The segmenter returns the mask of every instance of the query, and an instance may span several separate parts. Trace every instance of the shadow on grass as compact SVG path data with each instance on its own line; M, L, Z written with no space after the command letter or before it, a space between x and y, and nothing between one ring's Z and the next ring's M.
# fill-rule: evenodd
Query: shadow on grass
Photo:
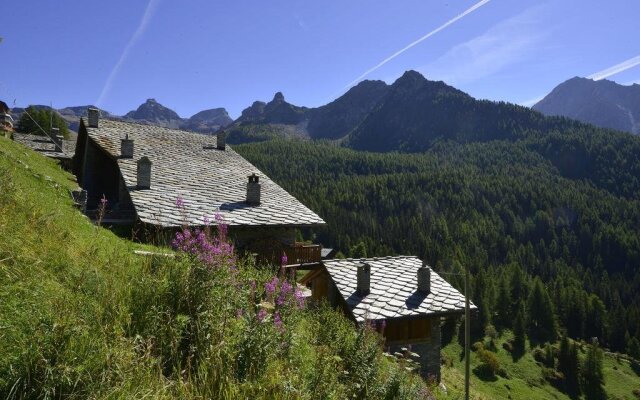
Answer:
M473 368L472 372L481 380L487 382L494 382L498 380L498 377L494 374L489 371L489 369L481 365L474 368Z
M510 351L512 359L514 363L518 362L524 355L526 353L526 349L520 348L517 347L519 346L511 346L511 350Z
M637 376L640 376L640 361L634 360L630 363L631 368Z

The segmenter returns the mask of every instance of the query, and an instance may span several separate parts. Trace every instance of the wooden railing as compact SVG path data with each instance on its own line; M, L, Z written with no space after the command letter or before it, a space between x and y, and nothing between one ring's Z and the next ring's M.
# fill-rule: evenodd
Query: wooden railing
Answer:
M287 258L286 265L294 265L318 263L322 260L322 246L318 244L309 244L300 242L296 242L293 246L284 244L278 241L274 240L270 242L262 242L258 245L255 245L249 250L257 256L260 262L278 266L282 265L282 256L286 254Z
M262 258L262 260L273 265L281 265L283 253L285 254L287 258L286 265L297 265L311 263L316 263L321 261L321 245L313 244L307 244L298 242L293 246L289 246L281 245L258 251L258 257Z
M285 253L287 254L287 264L299 264L321 262L321 246L316 244L296 243L294 247L290 247L285 249Z

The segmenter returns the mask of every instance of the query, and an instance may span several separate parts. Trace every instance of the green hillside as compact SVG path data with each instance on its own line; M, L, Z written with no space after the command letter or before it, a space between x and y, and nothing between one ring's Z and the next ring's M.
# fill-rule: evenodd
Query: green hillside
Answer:
M207 263L184 255L143 257L132 252L141 247L91 223L73 207L68 191L76 186L72 176L62 171L53 161L0 137L0 267L0 399L130 398L263 398L267 399L424 398L431 392L422 381L395 362L383 357L378 335L369 328L357 329L340 313L324 308L313 310L300 309L292 293L281 280L276 280L276 292L270 294L264 283L273 281L275 273L271 268L259 268L244 260L234 261L232 256ZM275 294L287 300L282 304L272 304ZM165 253L170 250L149 247L145 249Z
M527 142L496 141L464 144L443 143L422 154L376 153L354 151L326 143L291 141L273 141L234 147L242 154L326 220L329 228L308 237L349 256L378 256L398 254L416 254L429 262L439 272L455 274L448 277L459 289L463 286L459 275L466 266L472 271L472 299L481 311L473 325L473 335L478 341L490 327L500 333L514 329L519 313L524 310L523 328L531 341L543 346L545 342L556 343L563 335L586 342L595 336L605 349L640 357L637 339L640 335L640 202L611 192L591 182L591 177L570 179L550 160ZM602 164L626 151L606 147L593 152ZM627 171L623 170L615 177L624 182ZM570 143L572 135L564 135ZM542 376L539 367L535 376Z

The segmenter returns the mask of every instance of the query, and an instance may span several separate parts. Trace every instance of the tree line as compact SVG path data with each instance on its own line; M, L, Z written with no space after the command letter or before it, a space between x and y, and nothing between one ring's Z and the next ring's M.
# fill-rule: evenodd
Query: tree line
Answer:
M473 277L473 300L480 308L480 331L489 324L501 329L522 330L533 343L553 342L563 335L577 340L597 338L600 344L614 351L631 353L640 334L640 237L640 201L628 194L637 192L636 182L627 182L623 176L610 180L625 182L627 189L609 190L606 181L597 177L568 177L562 167L538 149L542 142L558 139L551 135L519 142L497 141L465 144L442 142L422 154L380 153L357 152L328 143L278 140L234 146L240 153L327 221L327 228L302 234L307 238L338 249L345 256L355 257L412 254L427 260L436 271L460 272L469 267ZM600 153L591 155L605 165L609 152L614 159L618 153L605 146ZM452 283L461 288L462 282L454 278ZM556 147L548 152L562 152Z

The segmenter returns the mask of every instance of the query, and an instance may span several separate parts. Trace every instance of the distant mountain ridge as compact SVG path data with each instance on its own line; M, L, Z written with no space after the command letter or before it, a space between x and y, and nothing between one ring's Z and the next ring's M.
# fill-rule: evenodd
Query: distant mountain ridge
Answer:
M601 127L615 129L640 135L640 85L636 84L629 86L622 85L605 79L596 81L586 78L574 77L558 85L544 98L533 106L532 108L546 115L553 115L569 117Z
M298 106L288 103L281 92L277 92L270 102L255 101L251 106L243 110L241 115L230 128L229 141L237 143L266 140L279 136L288 137L292 136L315 139L341 139L351 132L374 108L389 87L384 81L360 81L360 83L335 100L325 105L315 108L310 108Z
M233 122L225 108L214 108L201 111L188 118L182 118L173 110L157 102L155 99L151 98L141 105L135 110L130 111L123 116L118 116L100 108L100 112L103 117L121 119L134 122L143 123L178 129L183 129L206 134L211 134L229 125ZM87 116L87 109L91 107L96 108L94 105L72 106L54 110L69 123L69 128L73 131L77 131L80 118ZM17 107L11 110L13 117L17 121L25 109ZM51 109L51 106L41 105L33 105L39 109Z

